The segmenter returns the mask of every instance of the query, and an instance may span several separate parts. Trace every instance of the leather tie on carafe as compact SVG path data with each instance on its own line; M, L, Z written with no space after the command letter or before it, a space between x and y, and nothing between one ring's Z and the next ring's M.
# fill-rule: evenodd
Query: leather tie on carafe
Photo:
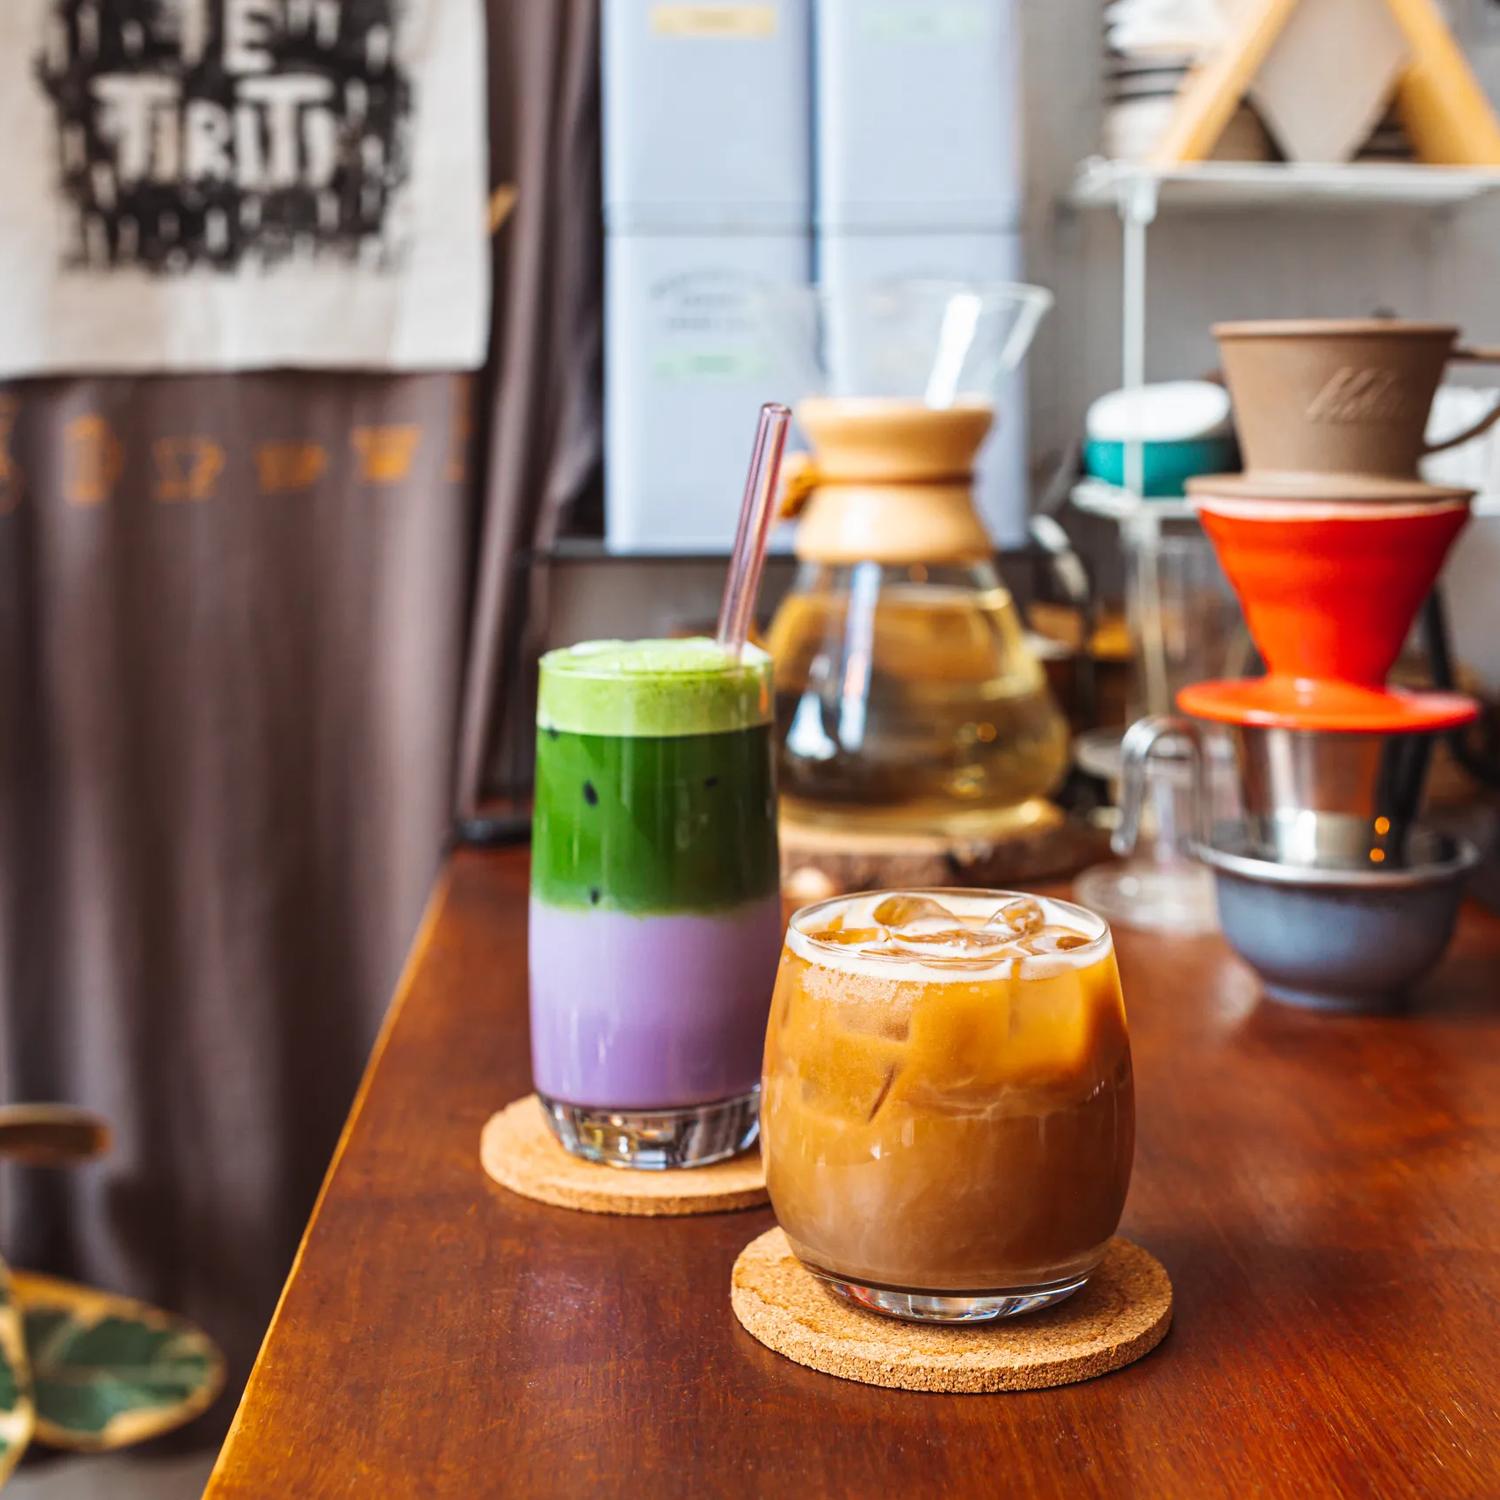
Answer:
M901 412L887 429L896 440L884 443L881 418L862 415L857 443L848 442L848 428L825 448L814 433L815 452L791 458L783 471L782 515L800 517L795 552L804 560L838 565L865 561L895 565L988 562L994 548L973 504L973 459L989 425L988 415L919 409ZM932 441L944 442L935 463ZM911 443L912 453L904 454L903 433Z

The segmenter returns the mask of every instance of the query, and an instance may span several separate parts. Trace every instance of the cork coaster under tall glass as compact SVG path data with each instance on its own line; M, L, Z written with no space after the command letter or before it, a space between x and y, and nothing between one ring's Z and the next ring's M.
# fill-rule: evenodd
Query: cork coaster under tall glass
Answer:
M1109 928L1099 917L1070 903L997 891L878 892L834 899L797 912L786 935L767 1035L763 1081L762 1148L772 1206L797 1258L841 1296L872 1310L919 1321L976 1322L1046 1308L1085 1286L1118 1226L1129 1182L1134 1142L1133 1080L1123 1004Z
M782 928L778 881L769 657L752 647L730 650L708 639L586 643L544 655L540 673L529 951L533 1075L557 1139L574 1154L609 1165L651 1168L696 1166L724 1159L754 1144L758 1129L760 1059Z

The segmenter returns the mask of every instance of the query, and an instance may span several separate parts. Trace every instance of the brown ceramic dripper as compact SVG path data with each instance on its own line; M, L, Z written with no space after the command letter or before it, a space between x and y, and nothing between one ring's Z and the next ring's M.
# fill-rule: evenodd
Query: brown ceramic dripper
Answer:
M1500 404L1479 421L1437 443L1427 443L1425 434L1432 403L1447 363L1457 360L1500 364L1500 348L1456 347L1458 330L1454 325L1379 319L1352 320L1312 319L1215 324L1247 473L1260 474L1335 474L1416 478L1422 457L1472 440L1500 420Z

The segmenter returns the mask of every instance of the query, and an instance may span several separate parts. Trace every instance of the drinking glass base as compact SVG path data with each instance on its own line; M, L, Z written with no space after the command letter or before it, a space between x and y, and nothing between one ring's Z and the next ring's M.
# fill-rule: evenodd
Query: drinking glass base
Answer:
M1074 879L1075 900L1112 922L1136 929L1193 935L1218 931L1217 904L1212 874L1205 866L1185 859L1164 863L1146 857L1088 867Z
M647 1170L660 1170L705 1166L734 1157L758 1141L760 1092L758 1087L747 1094L706 1105L679 1109L617 1111L566 1104L538 1095L556 1138L571 1154L602 1165Z
M1055 1282L998 1292L940 1294L904 1291L859 1283L803 1262L804 1266L843 1299L865 1309L907 1321L928 1324L966 1324L981 1323L1039 1311L1062 1301L1087 1284L1087 1272Z

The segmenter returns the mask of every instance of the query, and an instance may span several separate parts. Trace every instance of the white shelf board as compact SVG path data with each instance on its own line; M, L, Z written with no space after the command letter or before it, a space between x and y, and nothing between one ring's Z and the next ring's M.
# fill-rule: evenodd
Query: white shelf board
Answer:
M1067 200L1075 206L1123 208L1139 193L1155 190L1161 209L1224 209L1289 205L1332 208L1407 204L1433 207L1457 205L1500 190L1500 168L1447 167L1405 162L1330 164L1238 162L1211 162L1162 170L1137 163L1091 158L1080 165Z
M1141 497L1128 490L1097 479L1083 478L1070 491L1071 504L1081 512L1108 520L1125 521L1147 512L1161 520L1194 519L1196 513L1186 499L1178 497Z

